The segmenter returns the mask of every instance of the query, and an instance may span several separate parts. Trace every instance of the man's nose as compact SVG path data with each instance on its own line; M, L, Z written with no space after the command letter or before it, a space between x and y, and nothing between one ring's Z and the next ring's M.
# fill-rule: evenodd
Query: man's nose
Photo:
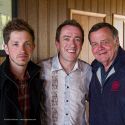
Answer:
M76 42L75 44L75 39L71 39L70 44L71 42L71 46L75 46Z
M25 50L25 45L21 45L20 48L20 49L23 53Z
M98 43L98 47L100 51L101 49L105 47L102 46L104 46L102 42Z

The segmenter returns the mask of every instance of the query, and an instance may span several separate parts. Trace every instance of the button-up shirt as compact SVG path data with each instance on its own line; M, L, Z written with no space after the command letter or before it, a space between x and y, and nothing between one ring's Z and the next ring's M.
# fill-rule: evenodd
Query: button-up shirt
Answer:
M41 62L40 66L42 67L41 74L41 78L45 80L44 85L45 83L46 100L47 116L48 118L47 119L48 125L85 125L85 98L88 93L89 84L91 79L92 71L91 73L91 68L88 64L83 61L78 59L72 71L68 74L65 72L61 65L57 56L54 57L49 59Z

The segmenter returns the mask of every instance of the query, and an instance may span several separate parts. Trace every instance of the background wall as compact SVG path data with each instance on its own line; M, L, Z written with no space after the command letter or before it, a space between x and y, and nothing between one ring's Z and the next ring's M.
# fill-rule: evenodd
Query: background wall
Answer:
M29 22L35 31L36 41L35 39L36 44L36 48L33 56L33 60L36 62L40 61L42 59L52 56L56 53L55 42L55 33L57 26L67 18L71 18L69 16L70 8L75 9L86 11L99 13L106 14L106 22L112 23L112 15L113 13L121 15L125 15L125 0L18 0L18 17L22 18Z

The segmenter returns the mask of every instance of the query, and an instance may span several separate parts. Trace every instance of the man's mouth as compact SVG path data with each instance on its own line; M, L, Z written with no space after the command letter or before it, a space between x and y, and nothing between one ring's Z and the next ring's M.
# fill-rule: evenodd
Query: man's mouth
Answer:
M74 49L67 49L67 52L71 53L75 53L77 51Z

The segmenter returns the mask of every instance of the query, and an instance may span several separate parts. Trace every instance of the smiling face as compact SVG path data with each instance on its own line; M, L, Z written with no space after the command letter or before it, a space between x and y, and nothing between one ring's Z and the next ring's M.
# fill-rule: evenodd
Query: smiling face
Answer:
M102 28L96 31L92 32L91 31L90 38L92 50L92 52L95 58L104 65L104 67L110 66L115 58L116 57L119 44L119 42L118 37L114 38L112 32L107 28Z
M59 41L56 41L56 46L59 53L59 56L60 62L65 63L67 62L74 63L77 59L81 51L82 47L82 36L81 31L77 27L69 25L65 25L67 26L64 26L61 30Z
M4 44L6 45L4 46L6 54L9 55L10 62L13 67L20 66L27 66L27 64L31 58L32 52L33 54L34 47L34 43L33 43L31 35L28 32L24 31L13 31L12 33L11 31L10 37L10 41L9 39L8 44Z

